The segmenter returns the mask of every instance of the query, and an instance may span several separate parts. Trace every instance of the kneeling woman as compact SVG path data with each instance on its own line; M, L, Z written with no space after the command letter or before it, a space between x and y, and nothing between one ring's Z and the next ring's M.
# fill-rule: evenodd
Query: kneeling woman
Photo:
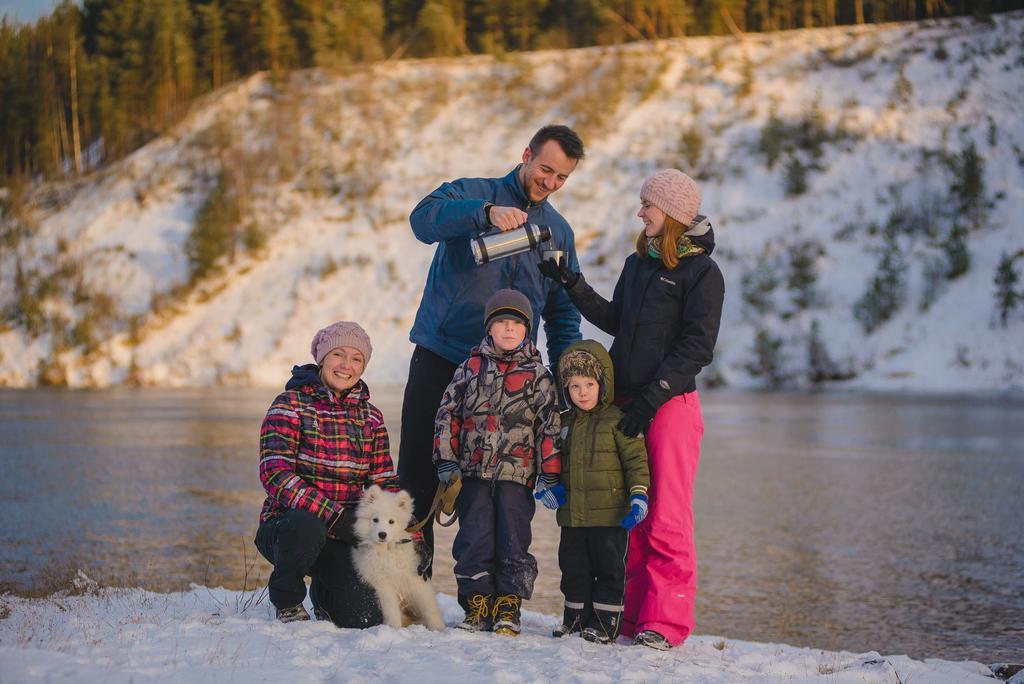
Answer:
M310 349L316 363L293 368L292 377L266 414L261 430L259 476L268 495L263 506L255 544L262 555L275 567L269 578L269 597L281 622L310 619L302 604L306 595L305 576L311 576L310 594L316 617L331 620L340 627L368 627L383 623L375 592L357 576L351 556L356 540L353 531L355 508L365 488L375 484L394 492L399 486L389 451L389 440L381 412L369 402L369 390L361 378L372 351L367 333L355 322L337 322L315 333Z

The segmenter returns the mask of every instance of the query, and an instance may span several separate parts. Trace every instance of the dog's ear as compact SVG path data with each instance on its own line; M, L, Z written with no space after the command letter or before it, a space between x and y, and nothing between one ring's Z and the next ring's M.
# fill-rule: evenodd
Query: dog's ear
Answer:
M363 497L366 502L372 501L380 495L383 491L378 485L374 484L365 491Z
M401 510L402 510L411 514L413 502L411 495L406 490L401 490L397 495L397 504Z

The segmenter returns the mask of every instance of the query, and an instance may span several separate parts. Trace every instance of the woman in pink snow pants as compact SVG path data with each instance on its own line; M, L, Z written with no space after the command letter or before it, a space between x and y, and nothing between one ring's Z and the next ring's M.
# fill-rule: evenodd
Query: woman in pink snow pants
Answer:
M694 377L711 362L719 328L724 291L723 275L711 257L715 237L708 221L699 214L702 193L696 181L677 169L664 169L647 178L641 187L639 217L645 226L636 241L636 252L627 257L610 302L595 292L580 274L569 270L563 261L545 260L539 268L544 275L561 283L586 319L615 338L610 351L613 360L618 403L625 412L619 426L630 437L645 432L651 477L650 500L640 507L641 522L630 531L621 632L639 644L663 650L680 645L693 630L697 578L692 501L704 425Z

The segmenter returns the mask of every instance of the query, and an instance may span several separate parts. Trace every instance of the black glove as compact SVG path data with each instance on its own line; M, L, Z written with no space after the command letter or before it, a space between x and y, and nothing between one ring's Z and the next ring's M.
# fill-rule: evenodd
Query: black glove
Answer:
M357 546L359 542L354 529L356 516L353 511L346 508L342 510L341 514L335 518L332 524L328 526L327 534L329 538L337 540L353 546Z
M413 544L418 557L417 574L426 581L430 581L432 574L432 554L426 543L422 541L418 541Z
M538 268L542 275L557 282L567 289L571 288L576 284L580 277L579 273L571 270L566 266L564 257L560 259L550 258L541 261Z
M657 407L653 406L649 401L642 397L637 397L626 407L625 412L617 426L627 437L635 437L642 432L646 433L657 411Z

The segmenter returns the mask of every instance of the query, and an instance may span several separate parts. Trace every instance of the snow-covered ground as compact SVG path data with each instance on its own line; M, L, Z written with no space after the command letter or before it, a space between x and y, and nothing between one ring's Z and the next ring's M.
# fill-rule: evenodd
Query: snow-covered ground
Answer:
M838 386L891 391L1017 391L1024 387L1024 313L1018 307L1004 327L997 323L994 277L999 258L1024 248L1024 132L1019 119L1024 106L1024 12L974 19L793 31L744 37L693 38L602 48L376 64L341 74L310 70L276 86L260 74L201 99L181 125L123 160L84 179L36 188L30 193L25 236L0 251L0 310L13 311L18 267L45 320L30 335L19 321L0 324L0 386L32 386L46 366L50 383L97 387L125 382L172 386L222 383L276 385L292 363L305 360L312 332L334 319L357 319L368 329L376 347L368 381L403 383L411 347L407 339L433 249L414 240L406 216L419 199L443 181L460 176L503 175L513 166L533 131L546 122L565 121L580 129L588 146L587 158L552 201L574 226L586 276L608 295L638 229L637 192L644 177L661 166L679 166L701 177L705 209L716 228L728 295L715 366L703 375L741 388L765 382L749 372L759 329L778 341L777 376L789 385L807 385L812 325L831 360L856 376ZM188 294L176 289L189 277L184 247L198 211L223 172L241 200L245 223L265 236L263 247L246 249ZM926 277L947 268L942 246L959 215L953 161L973 144L981 160L984 188L980 224L967 235L970 268L956 279ZM904 295L892 317L867 334L853 314L886 249L902 252ZM814 240L823 250L811 258L817 281L804 293L791 281L790 257L801 243ZM786 194L793 159L806 168L805 193ZM760 264L763 312L743 301ZM782 153L773 164L765 151L773 140ZM885 225L901 225L895 238L883 238ZM6 240L19 233L4 216Z
M775 682L992 682L990 668L978 662L918 661L896 654L832 652L777 644L758 644L711 636L693 636L680 648L663 653L623 642L609 647L588 643L577 637L556 640L549 635L557 623L555 618L525 610L521 637L472 634L450 627L461 619L461 610L453 597L440 595L441 611L450 628L435 634L418 625L399 630L381 626L365 630L343 630L318 622L282 624L274 620L265 600L252 593L194 586L188 593L158 594L136 589L97 589L85 578L80 578L84 593L39 599L0 597L0 679L5 682L65 681L110 683L147 681L190 682L423 682L491 681L496 682L735 682L742 681Z

